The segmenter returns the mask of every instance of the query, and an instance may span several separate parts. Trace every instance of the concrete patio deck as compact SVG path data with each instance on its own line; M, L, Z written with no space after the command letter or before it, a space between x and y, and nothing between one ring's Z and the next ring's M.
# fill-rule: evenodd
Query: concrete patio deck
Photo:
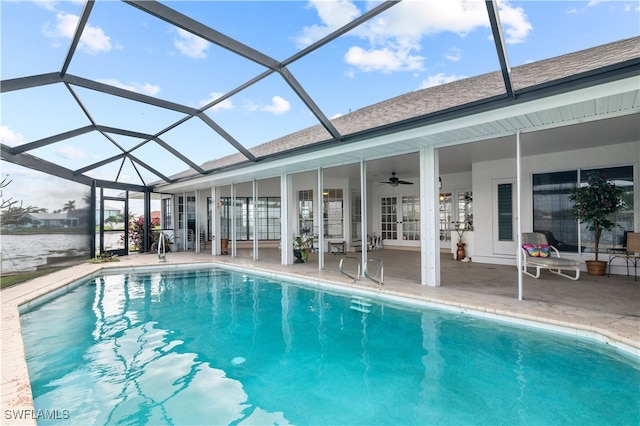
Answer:
M18 307L52 291L65 286L101 269L126 268L160 265L169 266L213 263L257 270L271 275L298 277L348 288L366 289L376 293L399 297L406 297L443 306L458 312L470 312L481 315L507 317L516 322L525 323L534 322L552 330L561 328L577 335L593 337L640 357L640 281L635 282L633 276L592 277L584 273L577 282L543 271L541 279L524 278L524 301L517 300L517 268L510 266L456 262L450 253L441 253L441 287L420 286L420 252L387 249L369 252L369 257L384 261L385 280L383 287L365 279L356 282L339 273L338 266L342 256L325 254L325 270L318 271L317 254L312 254L307 264L281 265L278 249L260 249L260 259L253 262L251 249L238 249L236 257L187 252L169 253L166 263L160 263L154 254L135 254L121 258L119 262L99 264L80 264L5 290L0 293L2 312L2 410L34 410L21 334ZM3 424L35 424L35 420L10 418L3 414ZM348 253L352 257L359 257L362 253Z

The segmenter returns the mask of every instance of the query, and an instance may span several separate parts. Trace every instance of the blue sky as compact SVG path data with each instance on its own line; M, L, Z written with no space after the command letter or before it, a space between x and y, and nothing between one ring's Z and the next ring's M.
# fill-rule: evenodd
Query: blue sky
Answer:
M329 119L407 92L499 69L484 2L480 0L405 0L371 21L287 67ZM95 5L79 47L67 73L197 108L263 72L263 68L121 2L99 0ZM509 58L512 67L640 34L640 11L638 1L503 1L499 3ZM325 1L196 1L162 2L171 7L279 61L285 59L379 3L375 2ZM1 1L1 76L2 80L60 71L84 3L73 1ZM245 147L249 148L318 123L315 118L279 75L273 75L205 112ZM90 124L87 118L62 84L2 94L1 104L0 141L13 147ZM77 87L75 91L97 124L155 134L183 117L180 113L122 100ZM95 132L34 150L32 154L75 170L122 152L115 144ZM234 149L200 120L192 119L161 137L198 164L234 153ZM2 175L14 180L2 195L24 200L24 204L55 209L60 207L59 197L65 198L64 184L52 191L25 169L3 162ZM117 162L88 172L93 177L113 180L120 169L119 181L139 184L153 182L158 178L140 167L141 180L130 162ZM189 168L152 142L134 151L138 158L169 175ZM140 144L141 139L110 135L124 150Z

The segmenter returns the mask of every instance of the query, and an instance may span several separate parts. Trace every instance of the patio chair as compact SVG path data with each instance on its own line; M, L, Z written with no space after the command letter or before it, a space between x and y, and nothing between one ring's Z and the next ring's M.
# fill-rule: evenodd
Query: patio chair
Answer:
M613 260L617 258L624 259L627 267L627 276L629 276L629 263L632 262L634 267L634 281L637 281L637 266L640 259L640 233L629 232L625 232L623 243L624 247L622 250L616 249L618 251L610 251L609 258L609 272L608 276L610 276L611 270L611 264Z
M561 258L557 248L549 244L546 237L543 233L535 232L531 233L522 233L522 243L521 252L523 260L523 272L528 275L534 278L539 278L541 269L545 269L555 274L560 275L573 280L578 280L580 276L580 261L563 258ZM575 275L572 275L562 272L567 270L574 271ZM536 273L529 272L528 268L536 268Z

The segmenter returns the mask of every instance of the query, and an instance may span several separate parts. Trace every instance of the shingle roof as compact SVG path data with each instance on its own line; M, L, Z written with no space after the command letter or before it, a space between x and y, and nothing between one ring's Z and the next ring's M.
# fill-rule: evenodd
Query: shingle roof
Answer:
M486 74L459 80L453 82L408 93L355 111L332 120L333 124L344 137L419 118L493 98L506 96L505 86L500 70ZM516 67L511 70L512 83L517 96L519 91L529 90L535 87L640 58L640 37L635 37ZM251 148L250 152L258 158L289 151L313 145L333 142L327 131L319 124ZM206 172L248 162L245 157L238 153L204 163L202 167ZM197 174L193 169L172 176L175 180Z

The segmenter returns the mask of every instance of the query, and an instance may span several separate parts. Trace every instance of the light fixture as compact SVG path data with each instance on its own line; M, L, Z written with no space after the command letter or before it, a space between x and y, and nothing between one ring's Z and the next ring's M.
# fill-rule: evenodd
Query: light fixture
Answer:
M444 194L440 194L439 197L440 201L444 201L445 197Z
M442 180L440 176L439 179L439 189L442 189Z

